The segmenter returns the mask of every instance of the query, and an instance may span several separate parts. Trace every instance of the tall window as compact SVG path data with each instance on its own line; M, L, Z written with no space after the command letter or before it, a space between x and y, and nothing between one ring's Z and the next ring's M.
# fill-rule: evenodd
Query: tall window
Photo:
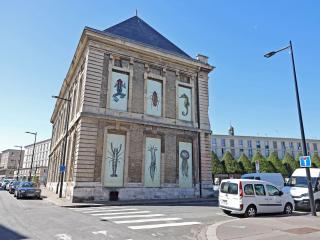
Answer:
M247 144L248 142L248 148L252 148L252 141L250 140L248 140Z
M146 113L152 115L157 116L161 116L162 114L162 83L158 81L149 79L147 82L147 94L146 99L147 97L146 104L147 104L146 109Z
M178 118L182 120L189 121L193 120L192 119L192 99L191 88L179 86L178 89L177 102L178 100Z
M230 139L230 147L234 147L235 146L234 141L234 139Z
M256 148L259 149L261 148L260 141L261 140L257 140L256 143Z
M276 149L277 149L277 141L273 141L273 148Z
M241 139L239 139L239 146L242 147L243 147L243 140Z
M226 142L225 139L221 139L221 146L224 147L226 146Z
M212 138L212 145L215 146L217 145L217 139L216 138Z
M112 71L111 91L110 98L110 108L116 110L127 111L128 93L128 74Z
M316 143L313 143L313 149L316 153L318 150L318 148Z

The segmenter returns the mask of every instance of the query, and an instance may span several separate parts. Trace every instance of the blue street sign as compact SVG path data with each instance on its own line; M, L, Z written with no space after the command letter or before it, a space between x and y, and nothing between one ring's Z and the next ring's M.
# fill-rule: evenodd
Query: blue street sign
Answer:
M60 165L59 168L60 172L65 172L65 166L64 165Z
M311 166L311 157L309 156L302 156L299 158L300 162L300 167L305 168L310 168Z

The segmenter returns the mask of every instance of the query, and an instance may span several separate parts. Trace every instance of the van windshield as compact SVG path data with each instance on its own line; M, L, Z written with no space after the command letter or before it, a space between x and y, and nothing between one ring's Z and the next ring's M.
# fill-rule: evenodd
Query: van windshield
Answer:
M308 186L307 177L299 176L293 176L291 177L289 182L290 186L295 187L300 187L307 188ZM314 189L315 185L317 178L313 177L314 178L311 178L312 186Z
M238 193L238 185L237 183L223 182L221 185L221 190L219 190L223 193L233 194L237 195Z

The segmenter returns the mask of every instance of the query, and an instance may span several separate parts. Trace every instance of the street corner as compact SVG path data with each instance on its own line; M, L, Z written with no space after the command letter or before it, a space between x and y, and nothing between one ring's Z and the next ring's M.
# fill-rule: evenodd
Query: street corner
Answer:
M277 238L281 237L283 239L319 239L320 235L320 217L315 217L302 213L295 213L291 216L280 215L274 216L261 216L254 218L235 218L214 224L208 227L206 235L207 240L215 240L238 239L264 239Z

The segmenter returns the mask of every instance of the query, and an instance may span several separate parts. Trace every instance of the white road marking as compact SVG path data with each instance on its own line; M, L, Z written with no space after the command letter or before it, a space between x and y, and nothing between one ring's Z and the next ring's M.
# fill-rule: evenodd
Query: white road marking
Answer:
M138 223L149 222L166 221L174 221L181 220L181 218L153 218L149 219L145 219L131 220L115 221L113 222L117 224L132 223Z
M144 215L132 215L116 216L101 217L99 218L107 220L110 219L114 219L129 218L141 218L156 217L164 216L164 214L146 214Z
M212 240L219 240L218 236L217 235L216 231L219 226L223 224L228 223L239 220L237 217L236 219L228 220L216 223L208 227L206 234L206 238Z
M229 227L243 229L247 227L245 226L241 226L233 225L231 225L226 227Z
M191 225L202 224L199 222L181 222L177 223L170 223L160 224L148 225L132 226L127 227L134 230L143 229L149 229L160 228L167 227L182 226L186 226Z
M104 209L100 210L92 210L84 212L81 212L86 214L88 213L92 213L107 212L115 212L130 211L135 211L139 209L133 208L128 208L126 209L112 209L102 210Z
M107 236L107 231L97 231L95 232L91 232L95 235L100 234L102 234L106 236Z
M102 213L90 214L93 216L106 216L121 215L125 214L129 215L134 214L150 213L150 211L135 211L133 212L125 212L109 213Z
M79 208L68 208L71 209L74 211L80 211L78 212L85 211L93 210L104 209L115 209L128 208L124 206L112 206L108 207L91 207L85 208L87 207Z
M233 218L234 220L235 217L227 215L223 213L216 213L216 215L225 217L229 218Z
M71 235L63 234L56 234L54 237L58 240L72 240L72 239Z

